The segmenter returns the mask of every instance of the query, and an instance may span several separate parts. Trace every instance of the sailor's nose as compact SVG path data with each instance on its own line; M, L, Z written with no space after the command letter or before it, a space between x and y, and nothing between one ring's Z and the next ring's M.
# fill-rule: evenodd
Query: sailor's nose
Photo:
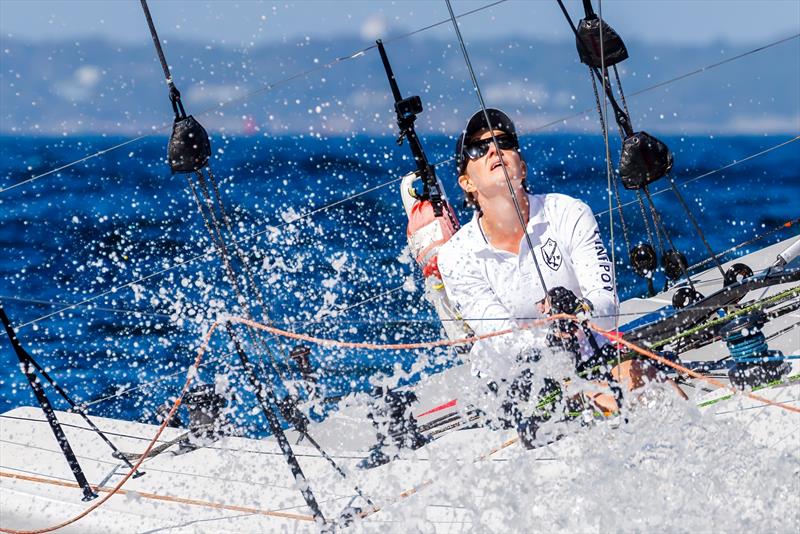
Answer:
M487 152L487 157L489 160L498 153L496 144L492 138L489 138L489 144Z

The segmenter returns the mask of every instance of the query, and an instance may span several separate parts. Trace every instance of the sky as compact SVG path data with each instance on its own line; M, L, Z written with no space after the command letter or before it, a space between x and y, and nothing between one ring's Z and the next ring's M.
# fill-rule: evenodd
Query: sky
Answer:
M305 36L329 37L344 34L360 35L366 39L390 36L419 28L448 17L445 0L318 0L270 1L150 0L149 5L162 39L179 38L241 46L254 46L265 42L296 39ZM701 44L721 40L735 44L756 44L800 32L800 0L606 0L602 5L604 17L611 25L626 28L626 38L657 42ZM138 0L0 0L0 35L35 40L54 40L101 36L119 42L136 42L149 37ZM480 14L481 38L518 34L556 40L569 38L568 30L555 0L508 0ZM451 0L457 14L488 4L491 0ZM578 0L564 0L575 19L581 18L582 6ZM430 33L453 31L446 25Z

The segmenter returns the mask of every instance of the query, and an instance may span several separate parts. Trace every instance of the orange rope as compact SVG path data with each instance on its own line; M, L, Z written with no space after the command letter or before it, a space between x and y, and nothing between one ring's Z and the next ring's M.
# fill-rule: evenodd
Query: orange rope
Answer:
M419 484L400 493L390 504L394 504L414 495L434 483L434 479L430 478L425 480ZM482 461L519 441L518 437L510 439L486 453L474 459L474 462ZM360 513L359 517L363 519L372 515L382 510L382 507L376 507Z
M119 489L114 492L120 495L133 493L143 498L161 501L198 506L261 515L304 521L314 521L313 516L276 511L263 510L261 509L194 499L162 495L132 490ZM0 471L0 477L53 485L62 487L79 488L77 483L52 479L5 472ZM108 487L93 487L96 492L111 492L115 489Z
M163 422L135 465L106 495L76 516L56 525L37 530L23 531L0 528L0 532L8 534L44 534L67 526L81 519L96 510L118 492L143 463L179 407L198 370L203 357L208 348L212 334L224 322L242 324L283 337L305 341L323 346L379 350L417 349L461 345L509 334L514 329L508 329L477 336L454 340L439 340L431 342L383 344L360 342L348 342L321 338L290 332L239 317L227 317L213 323L205 335L194 362L190 368L180 393ZM719 387L731 390L735 394L742 394L752 399L796 413L800 413L800 408L773 401L747 392L743 392L714 379L700 374L623 339L617 334L603 329L591 323L587 323L590 329L602 335L613 342L620 343L641 355L668 366L697 379ZM565 314L558 314L522 325L519 329L532 329L560 319L580 322L576 316ZM518 439L514 438L494 449L478 459L483 459L515 443ZM429 480L401 494L401 499L411 495L433 482ZM370 515L378 511L378 508L363 514Z
M516 330L506 329L482 335L454 340L445 339L429 342L382 344L363 342L350 342L320 338L288 331L269 326L239 317L227 317L226 320L232 323L243 324L282 337L304 341L327 347L333 347L378 350L396 350L403 349L408 350L432 348L437 347L463 345L490 338L506 335ZM574 317L567 315L561 314L534 321L521 328L527 329L538 326L542 326L548 322L557 319L569 319Z
M478 341L511 333L514 329L508 329L477 336L455 340L440 340L432 342L385 344L347 342L321 338L295 333L258 323L244 318L230 317L228 321L243 324L283 337L305 341L323 346L333 346L345 348L354 348L378 350L417 349L468 344ZM720 388L728 389L735 393L741 393L750 398L766 404L779 407L793 412L800 413L800 408L773 401L757 395L739 390L712 378L703 375L655 354L624 339L617 333L605 330L591 323L587 323L590 329L604 336L612 342L620 343L641 355L669 366L696 379L706 382ZM565 314L557 314L522 325L519 329L529 329L540 326L555 320L564 319L579 323L579 319L573 315Z
M703 375L671 361L648 350L638 346L624 339L613 332L607 331L591 323L587 323L590 329L602 335L613 342L619 343L640 354L655 361L673 368L694 378L708 383L722 389L727 389L736 394L740 393L754 400L770 405L782 408L791 412L800 413L800 408L778 402L773 401L746 391L739 390L734 387L723 383L713 378Z
M0 532L8 534L42 534L62 528L76 522L91 513L102 505L118 492L121 488L139 468L145 460L179 407L183 398L196 374L203 356L207 350L211 336L221 323L217 320L209 329L204 337L194 362L187 374L187 378L178 397L154 436L139 459L134 466L113 488L109 489L107 494L95 502L81 513L59 524L35 530L17 530L0 528Z

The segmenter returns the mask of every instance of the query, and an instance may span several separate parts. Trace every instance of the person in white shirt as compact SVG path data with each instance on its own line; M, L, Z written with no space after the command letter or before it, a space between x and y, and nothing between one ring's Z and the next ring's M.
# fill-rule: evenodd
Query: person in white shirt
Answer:
M523 326L527 322L542 318L550 312L551 301L546 292L569 290L591 314L595 323L607 329L614 328L618 305L612 266L592 211L585 203L562 194L529 194L526 190L527 166L521 153L514 124L506 114L496 109L487 109L491 130L482 109L471 117L457 143L458 183L476 211L471 221L458 230L439 250L438 267L448 297L463 319L477 335ZM610 374L631 389L638 387L656 374L653 368L635 361L629 361L613 368ZM589 399L604 410L615 411L618 406L612 394L595 392ZM605 343L605 338L596 337L596 346ZM590 349L584 337L583 353ZM518 214L512 193L520 209ZM530 241L536 260L531 256Z

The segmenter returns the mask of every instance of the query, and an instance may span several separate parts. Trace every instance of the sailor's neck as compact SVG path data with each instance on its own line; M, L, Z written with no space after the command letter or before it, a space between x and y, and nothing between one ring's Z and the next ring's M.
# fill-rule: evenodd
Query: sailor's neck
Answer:
M518 215L512 199L509 197L492 199L492 202L485 202L481 203L482 215L479 220L483 234L488 242L495 248L516 254L519 253L521 242L524 236L525 230L520 223ZM527 194L517 194L519 206L526 227L529 219L529 200Z

